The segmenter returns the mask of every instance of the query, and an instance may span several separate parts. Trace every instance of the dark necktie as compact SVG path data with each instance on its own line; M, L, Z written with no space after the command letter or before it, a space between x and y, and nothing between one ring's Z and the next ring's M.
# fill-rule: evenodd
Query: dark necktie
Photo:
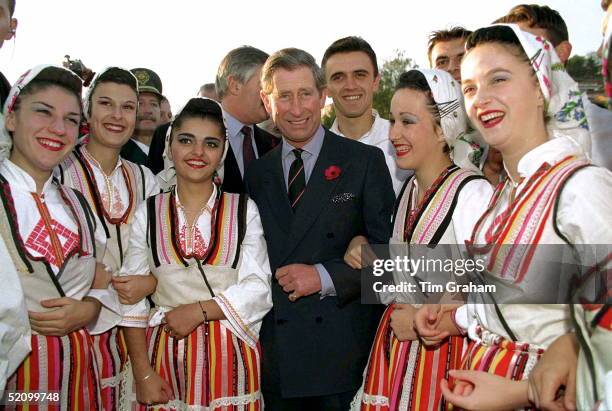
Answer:
M295 149L291 151L295 154L295 158L290 167L288 177L288 195L291 206L293 210L296 210L298 203L304 192L306 184L305 178L304 163L301 157L303 149Z
M252 143L251 132L251 128L245 125L241 130L243 135L243 139L242 150L244 171L246 172L247 168L251 161L255 160L255 154Z

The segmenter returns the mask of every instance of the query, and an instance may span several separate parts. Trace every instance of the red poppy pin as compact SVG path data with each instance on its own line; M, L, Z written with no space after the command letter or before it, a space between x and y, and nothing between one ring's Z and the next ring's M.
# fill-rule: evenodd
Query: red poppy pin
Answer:
M325 169L324 173L326 180L330 181L335 179L339 177L341 173L341 168L335 165L332 165Z

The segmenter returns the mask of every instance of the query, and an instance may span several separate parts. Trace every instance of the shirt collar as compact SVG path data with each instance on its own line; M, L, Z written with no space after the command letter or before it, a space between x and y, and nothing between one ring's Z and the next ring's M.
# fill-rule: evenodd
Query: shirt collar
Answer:
M88 162L94 166L101 172L105 174L102 168L99 163L87 149L85 145L82 147L82 151L85 157L88 161ZM122 161L121 156L119 156L116 164L111 174L115 174L113 173L122 166Z
M302 149L307 155L312 156L318 157L323 143L325 131L322 126L319 126L313 137L307 144L302 147ZM282 157L285 158L291 154L295 147L283 137L282 142Z
M234 117L226 110L222 110L229 136L234 137L241 133L242 129L245 125Z
M2 173L7 181L9 181L12 190L15 188L33 193L37 193L35 180L24 170L20 167L12 162L7 157L0 165L0 173ZM53 180L52 174L43 186L42 194L43 195L49 191Z
M526 178L534 174L545 162L551 165L555 164L564 158L572 155L579 156L583 156L582 149L569 139L564 137L560 137L550 139L546 142L536 147L524 155L519 161L517 166L517 170L521 178ZM510 175L506 168L506 174Z
M383 125L384 121L380 116L376 109L371 110L374 121L371 128L356 141L362 142L368 139L372 134L377 135L376 131ZM343 137L347 137L339 130L338 119L336 118L333 123L330 129L333 132Z

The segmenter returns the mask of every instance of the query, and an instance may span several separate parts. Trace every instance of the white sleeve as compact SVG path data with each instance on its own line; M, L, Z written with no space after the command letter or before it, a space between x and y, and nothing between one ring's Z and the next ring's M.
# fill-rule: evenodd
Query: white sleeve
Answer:
M24 296L19 277L4 243L1 236L0 238L0 280L3 285L0 289L0 398L7 380L15 371L31 350L31 330Z
M124 275L148 275L150 271L148 255L149 253L149 247L147 243L147 202L144 201L137 207L130 230L130 235L129 242L124 262L118 273L119 276ZM123 313L123 317L119 325L129 327L146 328L148 319L149 307L148 300L145 298L135 304L131 305L122 304Z
M493 193L493 188L485 178L468 181L458 194L456 207L453 214L452 221L457 243L460 247L465 245L465 241L470 239L475 225L479 218L483 215L486 210Z
M116 291L110 284L107 289L90 289L86 296L96 299L101 303L101 309L97 318L85 328L93 335L100 334L119 324L122 317L122 310L118 295ZM102 263L106 249L106 245L107 239L102 224L96 215L92 213L95 223L95 229L94 236L96 252L96 262Z
M160 193L160 186L157 179L150 169L141 165L144 175L145 193L146 198L153 196Z
M262 319L272 307L271 288L271 271L268 258L267 248L261 221L256 204L250 198L247 204L246 233L241 246L241 256L238 268L238 282L214 298L227 318L221 322L253 348L257 343Z

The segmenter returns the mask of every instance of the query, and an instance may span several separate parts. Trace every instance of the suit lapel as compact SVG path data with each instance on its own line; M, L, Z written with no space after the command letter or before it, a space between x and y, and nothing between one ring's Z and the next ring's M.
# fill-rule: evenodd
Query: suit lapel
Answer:
M289 201L283 174L282 163L282 153L281 146L277 146L270 154L267 159L267 171L264 175L264 182L268 188L264 190L277 221L283 230L288 233L291 227L291 223L294 216Z
M346 165L341 159L337 150L335 150L333 138L326 132L323 144L314 168L307 184L303 197L300 201L300 204L294 216L289 238L285 250L285 257L297 247L304 236L319 216L329 204L329 199L333 193L338 183L343 176ZM342 171L341 175L334 179L327 180L325 176L325 170L332 165L338 166Z

